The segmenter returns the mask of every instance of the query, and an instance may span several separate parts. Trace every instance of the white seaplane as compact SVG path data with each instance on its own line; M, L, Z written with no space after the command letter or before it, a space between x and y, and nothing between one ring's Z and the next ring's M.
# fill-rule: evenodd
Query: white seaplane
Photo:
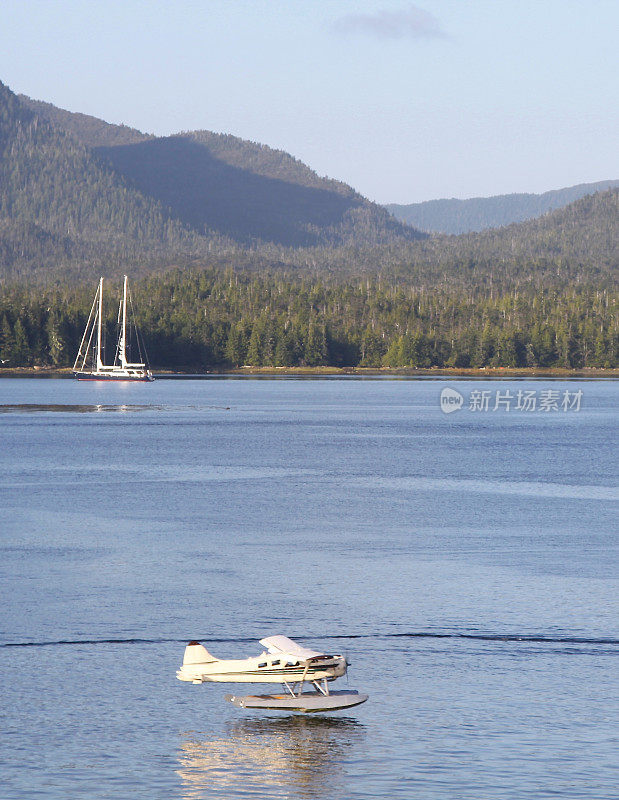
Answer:
M197 684L208 682L258 683L280 683L285 687L286 693L240 696L227 694L225 698L238 708L271 709L306 712L320 712L340 710L353 707L367 701L369 695L361 694L355 690L339 691L330 691L328 683L346 674L348 663L344 656L324 654L301 646L285 636L279 635L259 640L266 650L259 656L235 660L220 660L209 653L203 645L193 640L186 646L182 666L177 672L177 679ZM303 691L306 682L313 686L315 690Z

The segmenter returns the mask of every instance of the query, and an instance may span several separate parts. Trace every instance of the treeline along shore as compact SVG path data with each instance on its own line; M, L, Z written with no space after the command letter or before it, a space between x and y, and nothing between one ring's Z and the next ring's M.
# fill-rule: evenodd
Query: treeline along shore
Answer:
M551 370L614 369L618 367L619 333L616 291L584 282L544 289L535 284L461 286L444 281L430 287L395 276L315 274L276 270L264 273L242 270L209 268L196 270L173 270L143 278L132 286L136 319L154 369L193 372L242 368L360 368L485 370L500 369ZM4 286L0 293L0 356L4 370L33 367L62 369L72 366L91 306L95 285L73 286ZM118 287L114 282L105 299L106 339L115 342Z

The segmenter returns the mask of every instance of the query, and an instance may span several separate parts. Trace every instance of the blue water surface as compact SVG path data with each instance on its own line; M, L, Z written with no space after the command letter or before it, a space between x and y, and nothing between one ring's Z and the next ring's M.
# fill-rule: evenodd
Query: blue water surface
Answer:
M619 744L617 407L619 384L609 381L492 381L214 378L209 380L158 380L152 384L106 384L44 379L0 380L0 653L2 676L0 762L3 800L87 798L399 798L424 799L616 798ZM237 710L224 701L225 685L185 685L174 678L187 640L197 638L222 658L258 654L258 639L280 632L322 650L347 653L350 686L371 694L368 704L329 716L290 716ZM557 410L516 411L517 392L558 392ZM447 385L463 394L461 410L442 414L438 396ZM469 410L471 391L490 391L488 411ZM561 409L561 397L582 390L581 409ZM497 390L515 400L492 411Z

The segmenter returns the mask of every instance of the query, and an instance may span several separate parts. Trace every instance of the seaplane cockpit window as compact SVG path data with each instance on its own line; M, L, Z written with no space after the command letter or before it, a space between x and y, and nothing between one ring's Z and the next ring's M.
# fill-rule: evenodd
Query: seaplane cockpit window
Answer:
M267 667L267 662L263 662L258 664L258 668L262 668Z
M272 666L276 666L281 664L280 660L279 659L277 660L273 660L272 662Z

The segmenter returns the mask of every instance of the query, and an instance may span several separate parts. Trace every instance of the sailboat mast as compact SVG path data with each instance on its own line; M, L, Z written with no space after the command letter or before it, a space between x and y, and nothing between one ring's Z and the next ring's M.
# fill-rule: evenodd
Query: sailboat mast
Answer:
M99 286L99 298L98 317L97 340L97 349L96 356L97 370L100 370L102 366L101 352L102 348L102 294L103 278L101 276Z
M122 312L122 319L121 336L119 346L119 353L121 361L121 366L125 367L127 362L126 355L126 317L127 295L127 277L125 274L124 278L123 289Z
M73 370L77 370L81 359L82 361L80 371L84 370L94 332L95 322L96 322L97 296L97 292L95 294L89 315L80 344L79 350L74 363ZM84 346L87 336L89 337L84 351ZM91 327L91 320L93 323Z

